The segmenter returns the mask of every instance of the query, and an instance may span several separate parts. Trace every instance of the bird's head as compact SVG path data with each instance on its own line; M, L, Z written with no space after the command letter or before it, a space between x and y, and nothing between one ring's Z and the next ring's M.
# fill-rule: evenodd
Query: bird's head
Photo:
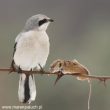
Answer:
M50 23L54 21L54 20L50 18L45 15L41 14L37 14L39 15L35 15L29 18L26 23L24 29L26 31L32 30L36 30L36 29L40 31L46 31L47 28Z

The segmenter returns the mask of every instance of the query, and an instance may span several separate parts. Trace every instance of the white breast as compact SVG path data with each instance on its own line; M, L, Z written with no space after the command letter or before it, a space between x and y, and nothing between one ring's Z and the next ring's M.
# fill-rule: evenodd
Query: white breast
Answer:
M37 69L41 68L39 67L39 63L42 67L45 65L49 52L49 39L46 33L47 32L41 31L43 32L33 31L28 31L30 32L26 32L19 35L16 39L17 42L16 51L14 55L14 60L16 65L21 67L21 69L28 70L32 69L31 68L33 69L37 67Z

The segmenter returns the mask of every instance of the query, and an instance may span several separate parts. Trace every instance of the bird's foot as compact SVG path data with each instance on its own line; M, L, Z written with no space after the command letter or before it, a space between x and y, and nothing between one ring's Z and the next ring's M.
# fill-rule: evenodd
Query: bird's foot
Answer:
M40 64L39 65L41 74L42 72L43 74L44 70Z
M12 60L10 68L9 74L13 72L15 72L16 68L14 66L14 60Z
M13 72L15 72L15 68L14 67L10 67L10 69L9 74Z
M16 70L18 74L22 73L22 68L21 70L20 65Z

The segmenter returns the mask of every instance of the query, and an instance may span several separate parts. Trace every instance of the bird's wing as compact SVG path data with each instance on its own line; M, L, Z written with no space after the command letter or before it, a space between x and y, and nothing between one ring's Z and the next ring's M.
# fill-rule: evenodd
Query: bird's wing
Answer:
M22 36L21 33L16 37L15 42L13 52L13 58L14 56L14 55L16 51L16 49L17 43L20 37ZM15 65L14 59L12 59L11 65L12 66L10 67L14 69L14 65Z

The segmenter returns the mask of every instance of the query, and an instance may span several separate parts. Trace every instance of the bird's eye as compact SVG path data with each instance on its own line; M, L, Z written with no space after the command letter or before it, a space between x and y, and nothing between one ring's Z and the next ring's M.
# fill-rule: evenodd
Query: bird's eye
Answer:
M63 66L62 65L59 61L58 66L59 67Z
M48 21L46 20L48 19L44 19L39 21L39 26L40 26Z

